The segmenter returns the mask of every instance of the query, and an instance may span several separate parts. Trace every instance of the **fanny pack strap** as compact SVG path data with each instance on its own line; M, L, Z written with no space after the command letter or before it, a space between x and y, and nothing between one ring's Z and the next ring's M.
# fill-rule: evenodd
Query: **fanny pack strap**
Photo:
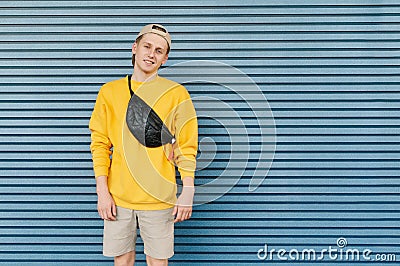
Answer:
M128 75L128 84L129 90L131 97L132 97L134 93L131 87L131 79L132 75Z

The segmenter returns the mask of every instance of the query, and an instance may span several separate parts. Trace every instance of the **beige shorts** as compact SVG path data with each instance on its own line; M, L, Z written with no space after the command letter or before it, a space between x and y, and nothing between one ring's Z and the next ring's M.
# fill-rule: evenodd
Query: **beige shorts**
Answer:
M174 252L174 218L172 214L173 210L172 208L163 210L145 211L132 210L120 207L117 207L117 221L104 221L103 254L104 256L113 257L122 255L131 251L135 251L137 235L137 221L140 229L140 235L144 244L144 253L152 258L161 259L167 259L173 256Z

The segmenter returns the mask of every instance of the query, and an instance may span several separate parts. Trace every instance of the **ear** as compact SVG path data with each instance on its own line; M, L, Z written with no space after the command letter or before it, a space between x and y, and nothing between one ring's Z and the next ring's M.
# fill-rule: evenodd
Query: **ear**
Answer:
M164 57L163 61L161 63L162 65L166 63L168 59L168 55L167 53Z
M132 54L136 54L137 47L137 43L135 41L132 46Z

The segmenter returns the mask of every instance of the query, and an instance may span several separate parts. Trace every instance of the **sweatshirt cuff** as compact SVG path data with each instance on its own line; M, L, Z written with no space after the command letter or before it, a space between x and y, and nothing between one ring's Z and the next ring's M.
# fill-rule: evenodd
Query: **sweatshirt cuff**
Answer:
M182 179L186 177L190 177L194 178L194 171L190 171L184 170L180 169L182 170L179 170L181 178Z
M107 168L109 167L103 166L101 167L96 167L94 168L94 172L96 179L99 176L108 176L109 169Z

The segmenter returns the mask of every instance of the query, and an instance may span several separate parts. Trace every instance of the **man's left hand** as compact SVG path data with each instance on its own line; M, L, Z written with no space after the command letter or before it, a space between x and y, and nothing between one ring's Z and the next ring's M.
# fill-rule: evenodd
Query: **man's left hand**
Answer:
M173 215L176 216L174 222L182 222L182 221L190 219L192 214L192 209L194 193L195 189L194 186L183 186L182 191L178 199L173 211Z

